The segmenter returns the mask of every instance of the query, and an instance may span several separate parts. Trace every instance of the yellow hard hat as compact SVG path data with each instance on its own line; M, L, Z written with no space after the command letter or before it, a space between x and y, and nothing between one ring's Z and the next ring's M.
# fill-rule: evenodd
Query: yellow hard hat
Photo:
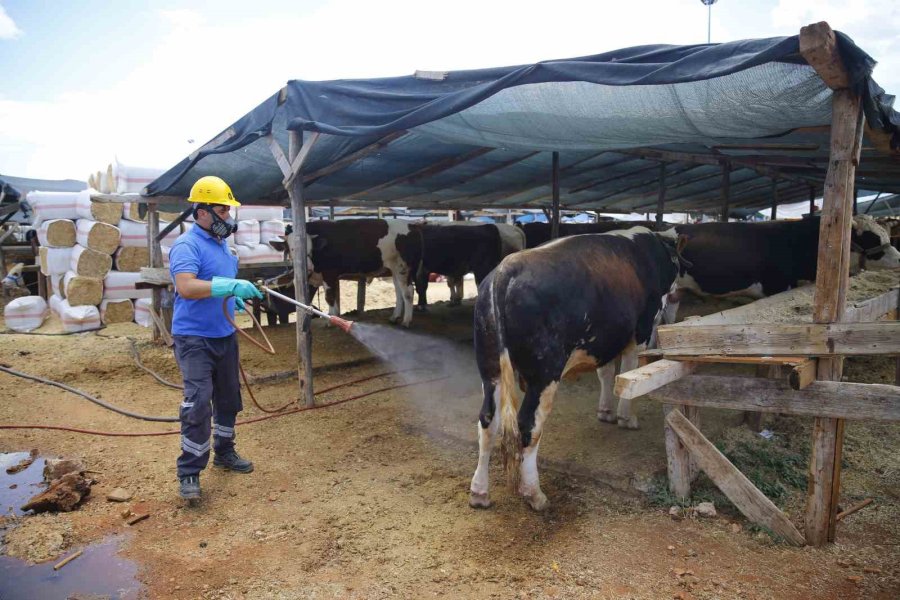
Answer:
M241 205L235 198L228 184L220 178L215 176L204 176L195 182L191 189L188 202L192 203L213 204L237 207Z

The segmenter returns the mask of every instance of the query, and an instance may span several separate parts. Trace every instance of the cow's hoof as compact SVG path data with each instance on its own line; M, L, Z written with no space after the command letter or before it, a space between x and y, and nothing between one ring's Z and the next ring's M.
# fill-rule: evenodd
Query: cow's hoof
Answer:
M632 416L632 417L628 419L621 417L618 418L617 421L619 427L624 429L635 430L639 429L638 420L636 416Z
M597 417L600 422L613 423L617 423L617 418L611 411L607 410L601 410L597 412Z
M389 322L394 324L398 323L401 319L401 317L397 316L391 316L388 320Z
M469 506L478 509L485 509L491 507L492 505L488 492L482 493L470 492L469 502Z
M538 490L536 493L524 496L527 503L534 511L540 512L548 507L549 503L545 494Z

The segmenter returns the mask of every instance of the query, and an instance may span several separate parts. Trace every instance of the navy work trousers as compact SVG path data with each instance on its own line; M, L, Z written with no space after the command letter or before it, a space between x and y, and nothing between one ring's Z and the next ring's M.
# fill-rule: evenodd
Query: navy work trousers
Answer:
M239 380L239 358L237 336L233 334L223 338L209 338L197 336L174 336L176 360L182 372L184 385L184 397L180 411L182 452L177 461L178 478L199 474L208 464L210 449L210 433L213 438L213 447L218 455L234 447L236 415L242 410Z

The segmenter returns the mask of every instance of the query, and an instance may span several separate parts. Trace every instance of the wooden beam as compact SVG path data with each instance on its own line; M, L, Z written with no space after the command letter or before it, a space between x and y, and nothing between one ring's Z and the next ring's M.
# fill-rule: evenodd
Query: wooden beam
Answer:
M834 90L846 89L850 86L849 76L844 66L838 51L836 36L827 22L819 22L801 28L799 39L799 47L801 55L809 65L813 67L827 85Z
M751 521L767 528L790 543L796 545L804 545L806 541L803 536L783 513L761 492L711 443L679 411L670 411L666 417L666 422L675 432L704 472L741 512Z
M804 357L792 356L731 356L713 355L687 356L667 353L663 350L655 349L641 352L639 357L646 357L648 361L653 359L660 360L664 359L674 361L713 364L737 364L760 365L781 365L793 367L803 364L808 359Z
M666 180L665 163L661 163L659 173L658 194L655 219L657 226L661 226L663 219L666 191Z
M829 381L815 381L802 390L793 390L788 381L753 377L735 377L696 375L689 375L650 392L649 398L663 403L734 410L787 414L836 419L900 421L900 389L896 386L884 384L865 384Z
M810 184L809 189L809 213L811 217L815 214L815 208L816 188Z
M637 148L626 150L619 150L618 152L640 156L651 159L672 162L681 162L697 164L720 165L727 157L719 155L657 150L648 148ZM763 166L756 161L728 156L727 160L731 162L733 165L754 170L760 174L769 177L776 177L788 180L803 181L800 178L782 173L776 169ZM801 163L810 163L812 160L801 159Z
M357 280L357 317L361 317L365 311L366 290L367 280L366 276L360 276Z
M159 213L156 204L149 204L147 216L148 225L147 232L148 243L150 251L150 267L157 268L162 268L163 264L161 246L159 239ZM152 295L151 309L159 316L161 307L161 290L158 288L153 288ZM152 341L157 344L160 341L162 333L157 321L153 319L152 336Z
M480 147L461 155L457 155L445 158L415 172L403 175L364 190L351 194L342 197L345 201L357 198L398 185L414 183L421 179L429 177L481 156L496 149L490 148Z
M615 181L628 178L649 171L658 169L658 165L654 162L646 166L635 169L625 173L618 173L614 175L593 180L567 189L567 193L571 195ZM646 183L655 181L656 179L649 180L645 179L638 186L646 185ZM641 157L629 157L633 160L646 160ZM626 190L631 188L625 188Z
M770 217L773 221L777 219L777 207L779 202L778 191L778 187L777 180L773 178L771 184L771 217Z
M897 306L900 299L900 289L894 287L894 289L871 299L846 306L842 322L874 322L884 317L893 311Z
M320 137L320 132L312 132L307 140L305 140L297 155L291 160L289 166L290 172L284 179L283 184L286 188L290 185L292 180L301 170L304 164Z
M804 389L813 383L816 379L816 375L817 363L816 359L806 359L800 364L794 366L789 375L788 380L791 388L795 390L800 390Z
M689 498L691 494L691 483L697 467L687 448L673 429L669 426L668 421L664 421L664 433L667 461L667 472L670 492L683 501ZM698 409L692 407L663 404L664 417L673 411L680 411L684 413L689 413L696 418ZM684 414L690 420L690 415Z
M384 149L390 144L406 135L408 132L404 130L400 130L387 135L371 144L360 149L322 168L304 175L304 184L308 186L313 184L320 179L345 168L352 164Z
M615 396L626 399L633 399L639 397L692 373L696 368L696 363L663 359L618 375L615 381Z
M297 297L305 298L308 290L306 217L303 195L305 178L301 175L293 177L288 190L291 201L294 250L291 254L293 263L294 283ZM298 374L299 394L298 401L308 407L315 406L315 401L312 374L312 342L310 328L311 315L297 306L296 313L296 336L298 359ZM289 157L292 162L300 153L303 142L302 133L289 131Z
M280 169L284 178L286 179L290 177L292 173L290 161L286 157L282 148L278 142L270 132L265 138L266 141L271 153Z
M890 355L900 353L900 322L876 322L872 323L792 324L744 324L664 326L658 328L659 347L669 353L688 356L721 354L726 355L799 355L822 356L863 355Z

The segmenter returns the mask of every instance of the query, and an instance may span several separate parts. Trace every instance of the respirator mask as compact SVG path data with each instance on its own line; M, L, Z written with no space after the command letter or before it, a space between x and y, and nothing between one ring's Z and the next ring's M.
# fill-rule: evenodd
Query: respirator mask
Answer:
M205 205L204 210L208 211L212 218L212 222L209 229L210 233L222 241L237 231L238 226L234 219L230 217L226 220L221 218L211 207ZM197 219L197 211L199 207L194 207L194 218Z

